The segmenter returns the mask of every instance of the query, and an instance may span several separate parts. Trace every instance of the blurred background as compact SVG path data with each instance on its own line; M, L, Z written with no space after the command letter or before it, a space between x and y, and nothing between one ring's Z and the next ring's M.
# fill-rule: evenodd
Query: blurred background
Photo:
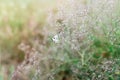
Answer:
M57 5L57 0L0 0L0 80L9 80L16 66L22 62L24 58L24 53L18 49L18 45L23 41L25 41L25 42L29 41L30 37L37 35L37 31L35 30L41 30L43 25L45 24L46 18L50 9L56 10L55 9Z

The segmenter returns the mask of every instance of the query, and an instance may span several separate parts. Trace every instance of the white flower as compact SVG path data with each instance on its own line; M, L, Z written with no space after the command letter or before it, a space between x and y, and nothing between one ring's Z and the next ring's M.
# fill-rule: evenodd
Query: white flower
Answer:
M59 43L59 37L60 36L56 35L51 39L56 43Z

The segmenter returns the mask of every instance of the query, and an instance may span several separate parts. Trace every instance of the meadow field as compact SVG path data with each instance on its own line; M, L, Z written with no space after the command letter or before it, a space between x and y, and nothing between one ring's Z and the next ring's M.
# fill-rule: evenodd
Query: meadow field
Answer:
M120 0L10 0L0 0L0 80L120 80Z

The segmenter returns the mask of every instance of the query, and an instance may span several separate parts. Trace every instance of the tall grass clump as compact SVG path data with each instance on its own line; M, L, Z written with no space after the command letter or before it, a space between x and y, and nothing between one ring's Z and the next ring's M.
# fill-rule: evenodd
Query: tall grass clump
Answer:
M67 0L59 6L57 10L53 10L49 14L46 27L45 26L46 35L45 33L42 41L37 38L37 39L31 41L33 42L31 50L35 50L34 51L28 52L25 50L29 47L25 47L22 49L27 55L27 53L31 54L31 52L34 52L33 56L27 57L23 63L18 68L14 73L13 78L13 80L19 79L21 75L25 74L27 76L23 77L26 80L29 78L32 80L119 80L120 78L120 70L119 72L120 61L119 56L120 58L120 40L119 42L120 36L120 17L119 19L120 13L120 5L120 1L118 0L99 0L101 1L95 0ZM46 30L48 26L56 31L50 32ZM27 45L21 44L25 46Z

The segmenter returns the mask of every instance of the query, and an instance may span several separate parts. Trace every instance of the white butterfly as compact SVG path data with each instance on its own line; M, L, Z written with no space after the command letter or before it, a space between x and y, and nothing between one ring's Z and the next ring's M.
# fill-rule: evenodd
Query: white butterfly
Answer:
M60 36L56 35L51 39L56 43L59 43L59 37Z

